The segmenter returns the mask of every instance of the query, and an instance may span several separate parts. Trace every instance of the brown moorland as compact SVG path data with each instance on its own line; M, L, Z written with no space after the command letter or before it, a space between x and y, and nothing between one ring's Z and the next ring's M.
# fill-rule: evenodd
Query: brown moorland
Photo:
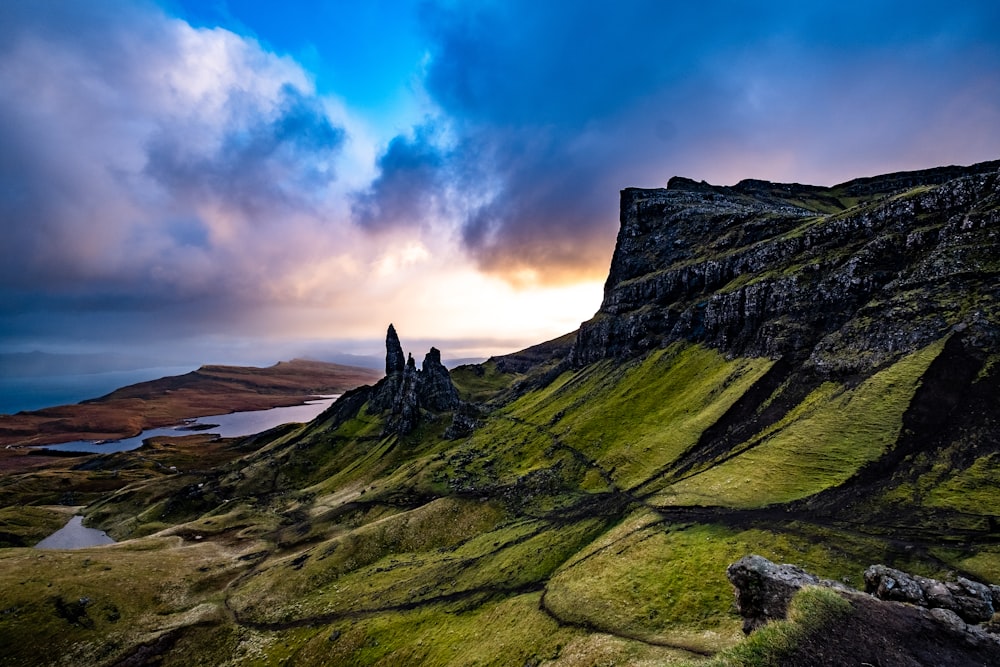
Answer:
M41 457L27 457L30 447L82 439L104 440L135 436L145 429L168 426L192 418L238 411L266 409L300 404L319 395L338 394L361 385L376 382L383 374L371 369L317 361L295 359L265 368L207 365L189 373L131 385L101 397L79 403L8 415L0 415L0 471L24 470L42 464Z

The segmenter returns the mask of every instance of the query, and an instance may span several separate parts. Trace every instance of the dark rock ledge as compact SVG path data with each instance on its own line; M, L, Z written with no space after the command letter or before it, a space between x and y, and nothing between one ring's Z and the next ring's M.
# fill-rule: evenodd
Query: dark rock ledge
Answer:
M802 588L813 585L833 589L851 603L852 613L833 627L827 627L804 638L802 648L788 657L786 665L810 664L819 655L827 655L822 664L870 664L885 667L919 665L1000 665L1000 637L997 626L991 619L1000 607L1000 587L979 583L960 577L954 582L943 582L913 575L881 565L873 565L865 571L866 592L855 590L839 582L819 578L794 565L774 563L758 555L749 555L729 566L727 575L735 590L736 606L744 621L744 631L748 634L771 621L785 620L792 597Z

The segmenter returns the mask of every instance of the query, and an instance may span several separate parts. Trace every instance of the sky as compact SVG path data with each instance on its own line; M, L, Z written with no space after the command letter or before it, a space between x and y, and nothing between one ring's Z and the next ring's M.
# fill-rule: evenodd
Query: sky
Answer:
M662 187L673 174L726 185L748 178L832 185L859 176L1000 158L1000 2L971 0L952 3L855 1L832 3L775 2L549 1L368 0L364 2L305 0L4 0L0 16L0 352L105 353L140 355L155 364L258 363L338 352L379 355L390 321L415 357L433 343L450 359L508 352L572 331L598 309L617 231L619 191L626 187Z

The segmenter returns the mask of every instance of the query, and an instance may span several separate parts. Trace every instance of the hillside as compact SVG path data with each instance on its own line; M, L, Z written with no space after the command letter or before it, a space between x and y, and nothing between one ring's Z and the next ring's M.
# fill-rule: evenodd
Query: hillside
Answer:
M386 378L350 391L313 422L221 445L203 466L167 447L148 449L145 464L129 453L87 458L66 472L61 488L43 486L29 473L0 485L6 531L30 509L41 523L61 493L86 486L86 521L122 541L117 545L71 552L0 549L0 665L60 664L531 665L683 664L760 665L786 654L807 665L810 647L831 647L825 628L840 638L837 655L872 664L911 664L885 653L906 645L912 626L885 640L849 642L881 614L867 604L807 592L785 626L744 639L726 567L750 553L856 587L874 562L943 581L1000 582L1000 364L1000 162L858 179L832 188L747 180L729 188L673 178L665 190L623 190L620 231L600 310L574 334L478 365L446 370L433 347L420 362L406 355L393 326L387 334ZM949 650L955 632L921 632L921 649L969 665L974 653ZM102 492L93 485L121 473L130 481ZM52 640L39 648L31 640L40 633ZM17 498L30 498L28 510L14 509ZM940 618L919 616L933 630Z

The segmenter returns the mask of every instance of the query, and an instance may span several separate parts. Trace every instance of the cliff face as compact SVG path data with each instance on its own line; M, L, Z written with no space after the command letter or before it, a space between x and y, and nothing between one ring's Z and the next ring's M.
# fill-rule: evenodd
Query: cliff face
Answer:
M854 180L831 188L748 180L731 187L720 187L673 178L664 190L625 189L621 194L621 226L601 307L595 317L582 325L570 360L579 367L606 357L628 357L681 340L705 343L730 355L781 358L826 375L864 375L954 330L960 334L966 347L976 350L994 349L1000 333L1000 161L963 168L951 167Z

